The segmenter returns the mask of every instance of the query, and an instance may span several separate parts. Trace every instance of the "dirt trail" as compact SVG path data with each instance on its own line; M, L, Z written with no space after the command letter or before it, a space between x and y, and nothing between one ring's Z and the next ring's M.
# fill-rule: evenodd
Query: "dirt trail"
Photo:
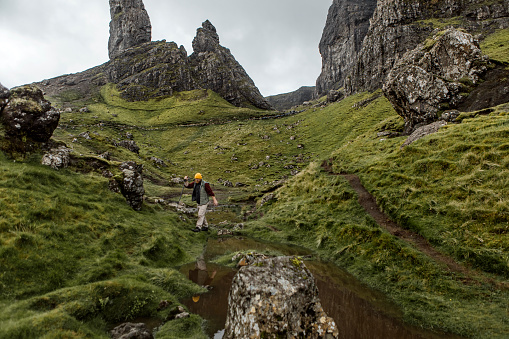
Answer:
M332 172L332 164L324 161L323 168L332 175L341 175L346 179L359 196L358 202L366 211L371 216L372 216L379 226L383 228L393 235L412 245L417 249L436 261L445 265L449 271L462 274L464 276L460 279L469 284L475 283L481 281L492 284L499 288L505 289L509 288L508 284L501 284L485 276L481 273L458 263L452 258L437 251L424 237L417 233L403 228L395 222L390 219L384 212L382 212L375 199L366 189L362 184L358 176L353 174L340 174Z
M433 248L426 239L419 234L403 228L389 218L386 214L381 211L374 198L365 188L361 183L358 176L350 174L344 174L343 176L357 193L359 197L359 204L365 209L368 214L374 218L378 225L385 229L393 235L413 245L419 250L435 260L444 264L448 267L450 271L462 273L466 275L470 274L469 270L463 266L457 263L451 258L442 254Z

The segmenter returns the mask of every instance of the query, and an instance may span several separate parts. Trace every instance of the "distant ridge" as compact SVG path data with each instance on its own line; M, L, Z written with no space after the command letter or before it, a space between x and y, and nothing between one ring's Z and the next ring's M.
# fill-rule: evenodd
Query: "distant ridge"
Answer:
M280 111L288 110L295 106L303 104L304 102L312 100L314 95L315 90L315 86L304 86L293 92L270 96L265 98L273 107Z

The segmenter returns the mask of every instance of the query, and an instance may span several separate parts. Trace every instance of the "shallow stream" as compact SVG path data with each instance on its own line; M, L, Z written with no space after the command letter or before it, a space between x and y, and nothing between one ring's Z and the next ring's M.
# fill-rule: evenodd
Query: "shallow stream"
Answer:
M353 277L332 264L306 259L305 264L314 275L319 291L319 296L323 307L327 314L335 320L340 332L340 338L351 339L392 339L396 338L417 339L460 338L452 335L434 333L410 326L402 322L400 311L382 295L362 285ZM285 255L295 255L304 256L312 254L305 249L293 246L266 243L247 238L235 237L229 238L209 239L204 255L202 260L181 267L180 271L198 284L204 286L210 286L210 292L181 301L189 310L207 320L207 333L212 338L222 338L227 312L228 293L236 270L213 263L212 260L227 253L250 250L258 252L278 252Z

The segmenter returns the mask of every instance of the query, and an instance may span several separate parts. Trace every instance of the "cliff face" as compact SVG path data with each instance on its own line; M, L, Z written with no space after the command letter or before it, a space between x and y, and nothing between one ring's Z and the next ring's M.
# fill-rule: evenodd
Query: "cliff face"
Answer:
M474 34L484 30L493 29L507 21L509 9L509 1L505 0L492 2L488 4L482 0L443 0L434 2L391 0L379 0L371 22L370 28L364 42L358 59L346 87L349 93L367 90L371 91L380 88L397 60L406 52L413 49L431 35L434 30L433 24L423 20L436 20L436 22L446 22L450 20L451 24L465 29ZM459 21L454 21L449 19L460 17Z
M322 72L316 83L316 93L318 97L325 95L331 90L343 87L346 77L351 73L361 49L363 40L367 33L369 28L369 19L371 18L376 7L376 0L363 0L359 1L343 0L334 0L329 10L326 25L319 45L319 49L322 56Z
M460 27L473 34L485 33L491 30L509 27L509 0L498 0L489 2L482 0L440 0L431 2L416 0L378 0L369 22L369 28L363 39L361 46L355 54L355 49L347 47L349 43L353 45L351 40L344 38L356 36L351 30L355 29L359 30L357 36L361 37L366 27L362 25L354 26L349 19L345 19L344 15L348 15L348 11L340 8L347 8L348 1L336 1L332 4L322 40L325 46L328 40L330 48L320 47L324 62L322 75L317 79L317 93L323 95L327 90L340 88L344 85L348 94L367 90L371 91L381 88L391 70L397 61L407 52L414 49L427 38L431 36L435 28L434 23L442 27L454 26ZM358 14L349 14L354 18ZM334 42L334 36L340 40ZM349 36L344 34L350 32Z
M151 41L151 22L142 0L110 0L110 13L111 17L110 28L110 35L108 47L110 59L114 59L124 51L128 49Z

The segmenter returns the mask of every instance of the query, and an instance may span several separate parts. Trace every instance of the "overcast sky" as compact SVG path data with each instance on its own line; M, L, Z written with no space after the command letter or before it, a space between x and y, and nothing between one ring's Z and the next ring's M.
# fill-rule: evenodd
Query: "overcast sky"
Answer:
M215 25L223 46L228 48L254 81L264 96L290 92L302 86L313 86L321 70L321 59L318 46L332 0L259 0L255 1L239 0L143 0L152 22L152 40L174 41L179 45L184 45L189 54L193 53L191 43L202 22L208 19ZM109 0L0 0L0 83L9 88L66 74L80 72L108 61L109 15Z

